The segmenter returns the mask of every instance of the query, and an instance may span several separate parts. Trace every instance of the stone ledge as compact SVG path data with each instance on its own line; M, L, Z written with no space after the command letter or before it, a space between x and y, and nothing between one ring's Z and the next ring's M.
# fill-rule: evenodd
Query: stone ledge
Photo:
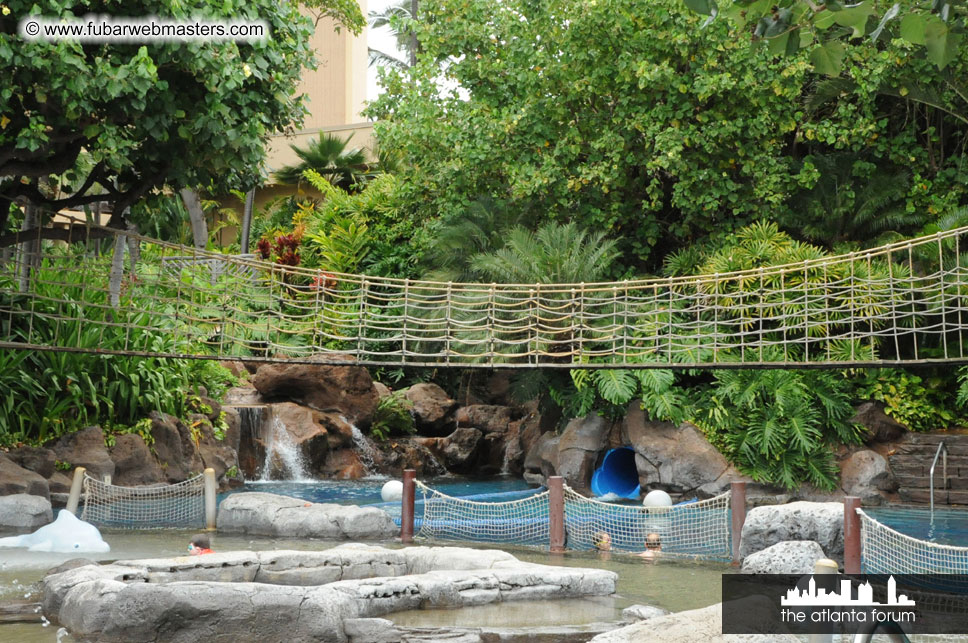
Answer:
M418 547L396 550L351 543L322 552L236 552L193 557L124 561L108 565L89 565L46 577L44 581L44 615L66 627L79 640L115 642L208 640L216 621L220 640L265 642L284 629L289 641L347 641L344 620L375 618L396 611L424 608L456 608L495 602L614 594L617 574L605 570L557 567L522 562L502 551L438 547ZM471 551L475 553L479 568L469 568ZM433 562L434 569L415 574L414 569L425 570ZM246 582L250 576L270 582ZM212 578L240 579L231 583ZM384 573L403 575L365 576Z
M399 535L399 529L387 513L379 508L307 502L297 498L262 492L233 493L220 503L217 519L218 531L226 533L240 533L276 537L338 539L352 540L363 539L385 539Z

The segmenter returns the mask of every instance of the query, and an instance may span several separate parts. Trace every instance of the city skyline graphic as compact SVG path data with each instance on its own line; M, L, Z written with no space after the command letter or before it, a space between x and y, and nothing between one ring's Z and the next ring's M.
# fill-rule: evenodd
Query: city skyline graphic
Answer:
M850 605L854 606L909 607L915 606L915 600L908 598L905 594L897 595L896 582L892 574L887 581L887 603L876 602L873 598L873 589L869 581L857 587L857 599L852 598L853 594L852 580L843 578L840 583L840 592L827 593L826 589L817 587L815 578L811 576L807 589L799 590L795 587L788 590L785 597L781 597L781 606L839 606Z

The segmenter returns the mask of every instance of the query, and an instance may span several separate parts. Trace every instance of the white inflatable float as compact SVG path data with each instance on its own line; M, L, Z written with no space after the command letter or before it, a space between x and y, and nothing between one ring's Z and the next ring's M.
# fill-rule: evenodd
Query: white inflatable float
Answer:
M103 540L99 531L95 526L79 519L67 510L61 510L56 520L38 529L30 534L12 537L0 538L0 548L26 548L30 551L41 552L57 552L61 553L84 552L104 553L110 551L110 545Z

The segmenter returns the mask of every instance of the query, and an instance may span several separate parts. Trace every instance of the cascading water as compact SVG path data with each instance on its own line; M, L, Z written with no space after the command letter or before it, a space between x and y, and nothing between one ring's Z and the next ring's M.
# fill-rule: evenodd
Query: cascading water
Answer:
M305 460L301 451L294 443L284 424L277 417L273 417L270 422L266 445L265 461L262 468L262 481L277 480L304 481L313 480L308 472Z
M374 475L375 471L375 465L374 461L375 451L369 441L355 425L344 417L339 417L351 427L352 438L357 454L367 476Z

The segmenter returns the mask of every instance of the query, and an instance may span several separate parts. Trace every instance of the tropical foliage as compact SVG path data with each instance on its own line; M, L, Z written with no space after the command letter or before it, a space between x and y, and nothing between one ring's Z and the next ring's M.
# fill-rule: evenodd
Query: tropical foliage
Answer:
M320 133L319 138L309 143L305 148L295 145L290 146L300 160L298 164L281 168L275 172L275 178L280 183L293 185L301 183L304 179L304 172L311 170L334 185L345 190L357 189L367 176L370 169L366 161L364 151L360 148L347 148L352 136L345 140L334 134Z
M406 71L385 70L385 92L370 108L381 145L401 151L407 200L429 221L439 217L445 225L463 220L471 204L482 198L518 204L548 220L571 221L619 239L623 268L657 270L665 253L736 230L756 220L784 220L797 232L796 212L823 207L794 204L793 200L823 200L813 189L840 169L816 159L857 157L840 195L840 218L846 208L867 207L866 220L893 211L931 218L966 202L968 179L963 147L968 125L944 106L959 100L959 89L948 81L968 76L968 56L961 55L942 72L928 60L910 57L911 45L898 39L874 46L845 42L845 76L830 80L818 74L807 50L776 59L767 48L749 46L725 19L700 28L704 19L686 10L678 0L611 0L544 3L514 0L496 7L485 0L424 0L416 27L421 48L416 66ZM887 175L904 174L883 203L864 205L862 192L875 167ZM937 94L940 107L912 100L917 92ZM901 220L903 231L910 231L910 221Z
M259 0L240 6L213 1L185 4L155 0L139 4L135 13L177 19L205 14L209 19L264 20L273 34L258 42L157 43L138 47L125 43L83 44L75 40L46 41L24 39L17 34L16 23L27 15L75 19L76 7L70 2L5 0L0 22L0 79L0 194L5 200L21 197L34 204L60 208L104 199L115 203L116 222L124 210L152 190L167 184L175 188L215 185L219 190L247 189L257 182L269 135L286 131L302 120L305 110L302 97L295 90L303 69L315 66L308 40L314 24L300 13L298 3ZM351 0L311 0L308 4L316 13L334 18L356 34L365 24L357 3ZM84 3L83 14L129 16L134 8L97 0ZM64 175L54 191L45 188L49 175ZM0 209L0 229L5 229L6 207ZM59 186L79 186L64 193Z

